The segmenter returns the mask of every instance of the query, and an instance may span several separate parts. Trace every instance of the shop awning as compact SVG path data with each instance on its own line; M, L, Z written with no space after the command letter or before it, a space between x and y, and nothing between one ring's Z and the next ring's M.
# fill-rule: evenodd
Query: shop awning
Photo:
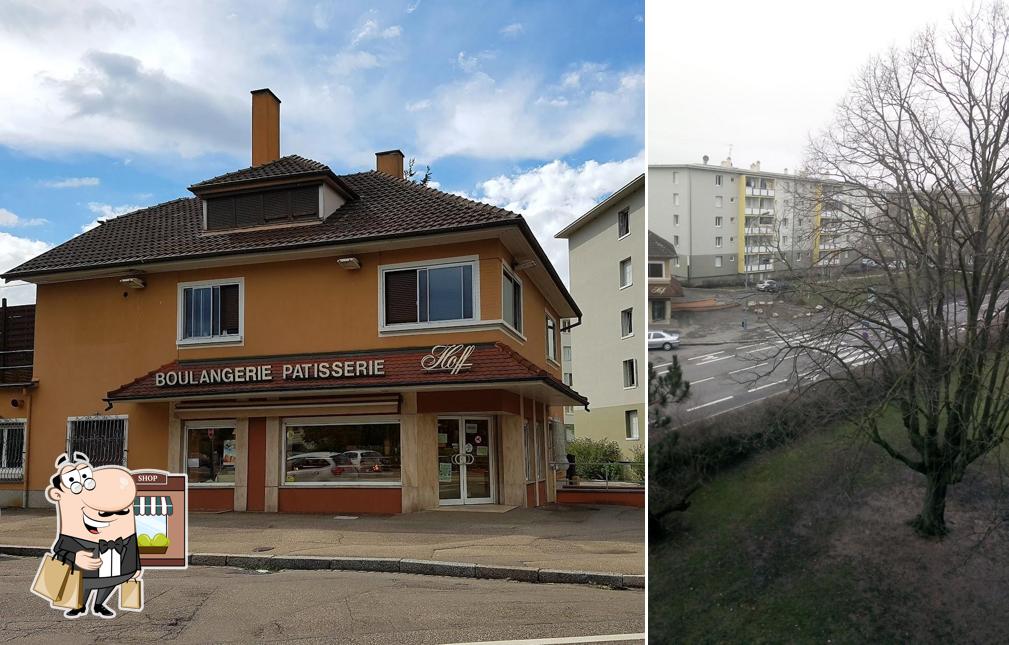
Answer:
M426 388L456 389L491 385L547 388L556 404L588 406L588 400L549 372L532 363L504 343L477 344L384 350L257 357L242 359L178 360L160 367L108 393L106 399L110 404L119 401L189 400L226 397L287 397L310 394L336 394Z
M134 506L134 512L136 516L171 516L173 513L173 506L171 498L166 496L139 496L135 499Z

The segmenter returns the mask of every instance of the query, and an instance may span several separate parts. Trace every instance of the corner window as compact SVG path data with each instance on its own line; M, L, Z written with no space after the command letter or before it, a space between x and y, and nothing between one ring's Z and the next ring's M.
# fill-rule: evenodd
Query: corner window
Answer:
M68 455L78 451L88 456L91 464L95 466L110 465L127 466L127 416L112 416L99 415L84 417L68 417L67 448Z
M569 346L564 346L562 350L563 360L570 362L572 359L572 348Z
M624 209L618 213L618 238L622 238L630 234L629 225L629 209Z
M619 263L619 280L620 288L624 288L630 286L632 283L632 263L631 258L626 258Z
M648 264L648 278L664 278L665 276L664 272L665 262L657 261L650 261Z
M477 287L474 280L475 260L457 263L436 264L404 268L386 268L381 270L381 281L383 309L382 316L383 327L392 328L402 325L426 326L449 322L470 321L476 318Z
M628 359L623 361L623 381L625 389L637 387L637 363L636 359Z
M502 278L502 316L506 323L520 333L523 331L523 309L522 284L512 273L505 269Z
M627 410L625 413L625 436L627 440L639 440L638 415L637 410Z
M623 339L633 335L633 308L628 308L621 311L620 317L621 323L621 335Z
M345 423L327 420L299 420L284 425L284 485L397 484L401 483L400 430L399 423Z
M557 362L557 345L556 330L557 324L555 319L554 319L547 314L545 322L546 346L546 354L547 358L553 361Z
M191 422L186 424L186 466L189 484L222 484L233 485L235 481L235 470L237 458L236 432L234 423L216 421L211 423Z
M568 372L563 372L563 382L570 387L573 385L573 378L572 373Z
M241 278L228 280L184 283L179 284L179 305L178 340L179 344L213 342L234 342L241 341L243 332L243 314L244 282Z
M24 474L24 456L26 425L26 419L5 419L0 421L0 482L21 481Z

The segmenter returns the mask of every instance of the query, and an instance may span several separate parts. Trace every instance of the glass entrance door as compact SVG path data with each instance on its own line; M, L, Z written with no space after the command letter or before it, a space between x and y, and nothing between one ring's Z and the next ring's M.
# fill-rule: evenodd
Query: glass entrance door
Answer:
M492 428L490 419L470 418L440 418L438 422L438 474L440 503L444 505L493 503L495 499L494 455L492 440Z

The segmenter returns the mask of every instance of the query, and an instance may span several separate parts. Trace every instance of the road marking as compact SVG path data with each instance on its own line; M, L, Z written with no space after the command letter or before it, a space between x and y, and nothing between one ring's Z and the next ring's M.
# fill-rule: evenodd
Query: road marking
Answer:
M527 645L562 645L582 643L609 642L640 641L646 638L645 632L636 634L618 634L552 638L507 640L497 641L485 641L445 644L449 645L516 645L520 644Z
M768 342L768 338L758 343L745 346L741 346L736 348L737 352L739 350L747 349L753 347L755 347L761 344Z
M787 382L788 378L774 382L770 383L760 386L747 390L748 394L754 392L783 383Z
M673 363L671 362L669 363L658 364L654 364L653 363L652 368L657 370L658 369L665 367L671 366Z
M728 374L733 374L744 371L755 369L755 368L768 365L769 363L765 362L756 365L738 369L733 371L728 372Z
M765 345L767 346L759 347L756 349L751 350L745 353L753 353L764 350L769 349L774 349L774 345Z
M724 360L735 358L735 356L723 356L725 357L714 358L693 364L697 366L705 365Z
M723 350L721 351L715 352L688 358L686 359L689 361L704 359L710 358L726 352Z
M720 403L735 398L731 395L726 397L687 409L686 411L689 412Z
M707 378L696 381L691 381L689 382L691 386L708 381L713 380L715 377L712 376Z

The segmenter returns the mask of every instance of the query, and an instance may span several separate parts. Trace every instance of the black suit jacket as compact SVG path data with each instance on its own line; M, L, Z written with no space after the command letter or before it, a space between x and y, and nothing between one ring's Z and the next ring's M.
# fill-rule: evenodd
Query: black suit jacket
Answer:
M92 554L99 547L98 543L71 536L61 534L53 546L53 553L60 559L73 566L77 552L86 551ZM136 533L124 539L124 550L121 556L121 575L132 575L141 569L140 562L139 548ZM83 578L99 578L99 570L93 570L81 569Z

